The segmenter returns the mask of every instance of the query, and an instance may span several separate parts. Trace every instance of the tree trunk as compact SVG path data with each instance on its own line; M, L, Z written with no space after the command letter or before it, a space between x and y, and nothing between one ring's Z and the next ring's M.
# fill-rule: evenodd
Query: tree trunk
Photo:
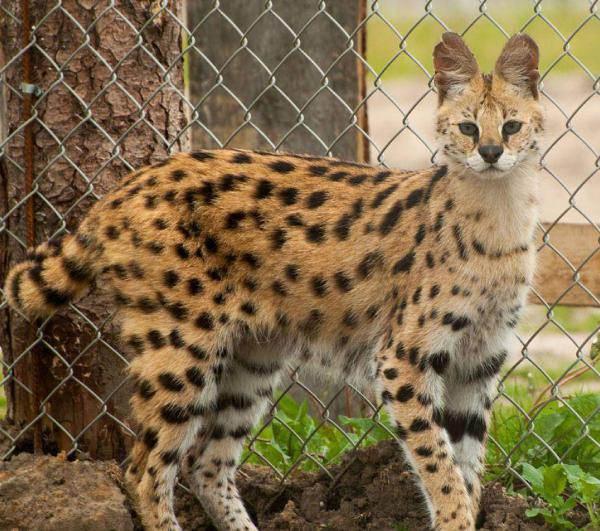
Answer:
M318 155L331 154L343 159L365 161L369 155L364 136L356 126L366 128L366 105L358 106L364 95L362 63L355 54L364 55L364 30L353 34L364 16L365 0L328 0L322 12L317 2L277 0L273 3L273 12L266 12L264 1L231 0L221 3L220 9L237 27L237 31L224 16L216 12L204 19L214 6L213 2L188 2L188 19L195 41L190 53L190 99L198 108L192 141L194 146L205 147L225 144L238 147L280 150ZM248 41L244 43L240 31Z
M180 134L187 120L178 91L184 91L181 52L181 27L171 15L161 12L159 0L136 1L118 0L105 12L107 3L84 0L64 0L58 10L54 0L31 0L31 21L37 46L31 49L33 83L43 91L34 101L34 173L35 243L39 243L75 227L96 199L112 188L130 169L155 162L171 152L187 148ZM118 353L117 330L110 317L111 303L100 293L94 292L76 305L80 312L64 311L54 316L43 328L43 334L17 314L4 308L0 316L0 343L3 347L8 407L7 419L18 435L14 450L30 446L34 428L28 425L41 410L36 397L42 400L46 415L33 426L43 424L43 440L47 449L84 451L97 458L124 458L129 441L127 429L119 422L127 418L127 385L123 386L125 362ZM27 164L24 154L22 100L20 91L23 73L21 57L10 63L21 51L21 0L8 0L2 5L15 19L0 11L0 30L7 65L0 78L11 90L6 90L6 123L8 138L0 147L2 156L0 194L0 280L5 278L8 266L23 258L26 239L24 168ZM182 15L182 0L170 0L169 8L177 17ZM39 368L37 383L31 379L31 356ZM162 86L166 75L171 83Z

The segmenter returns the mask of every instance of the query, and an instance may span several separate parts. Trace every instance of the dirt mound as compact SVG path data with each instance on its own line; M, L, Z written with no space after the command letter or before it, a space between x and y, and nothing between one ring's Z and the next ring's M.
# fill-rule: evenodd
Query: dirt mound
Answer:
M125 496L119 487L120 470L114 463L77 461L70 463L61 458L44 456L34 458L31 454L19 454L9 462L0 462L0 530L73 531L133 531L134 526Z
M282 485L270 470L264 467L244 466L239 481L243 497L249 510L257 518L261 531L288 529L293 531L322 529L357 530L424 530L428 528L427 518L411 473L406 469L397 446L391 441L349 454L342 464L331 469L333 477L346 470L334 483L326 474L296 473ZM53 457L34 457L28 454L20 454L7 463L0 463L0 530L19 529L87 531L140 529L138 520L123 494L120 471L114 463L77 461L72 463ZM535 531L550 529L539 522L527 519L524 514L532 500L508 496L500 485L490 485L484 490L481 529ZM195 499L182 489L178 489L176 507L179 520L184 529L203 531L214 530Z
M422 498L395 442L388 441L347 455L342 464L329 470L335 478L344 471L335 483L325 474L296 473L282 486L268 469L261 467L245 467L239 481L243 497L250 511L257 515L260 529L264 531L287 529L298 531L321 529L352 530L428 530L428 518L423 509ZM532 502L519 497L510 497L500 485L487 485L483 496L480 523L483 530L538 531L549 528L543 524L526 518L525 511ZM197 504L191 496L181 495L178 499L178 514L184 529L210 529L198 515Z

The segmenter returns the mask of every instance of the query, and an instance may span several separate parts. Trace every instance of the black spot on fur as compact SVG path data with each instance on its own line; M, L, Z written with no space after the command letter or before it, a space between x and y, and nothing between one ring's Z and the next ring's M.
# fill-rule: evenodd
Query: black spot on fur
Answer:
M174 374L170 372L167 372L159 374L158 379L159 383L166 389L173 392L179 392L183 390L185 386L182 380Z
M396 368L388 368L383 371L383 373L386 379L393 380L397 378L398 376L398 372Z
M207 152L203 151L195 151L190 154L192 158L196 160L196 161L203 162L214 158L213 155Z
M92 269L89 265L80 262L74 258L63 257L62 260L63 265L70 279L76 282L86 282L90 281L93 277L93 273Z
M225 228L230 230L234 230L239 228L240 223L245 219L247 215L245 211L241 210L237 210L228 214L225 221Z
M431 427L430 422L425 419L417 417L413 421L410 426L410 430L414 432L420 432L425 431L430 429Z
M373 251L366 254L359 264L357 268L358 275L361 279L365 279L370 277L376 269L383 267L384 259L383 254L379 251Z
M284 205L288 206L292 205L296 203L298 198L298 188L288 187L279 191L278 195L281 201Z
M179 276L175 271L171 270L168 270L164 272L163 276L163 280L166 286L170 288L174 287L178 284L179 280Z
M275 172L284 174L292 172L295 168L294 164L281 160L276 161L272 162L268 166Z
M355 186L357 186L363 183L364 183L368 176L365 174L358 174L350 177L347 181L350 185Z
M274 184L270 181L266 179L262 179L258 182L255 193L255 198L260 200L267 198L271 195L274 188Z
M486 251L484 245L479 241L475 239L472 244L475 251L480 255L485 255Z
M314 224L306 228L306 236L308 241L310 242L319 244L324 242L325 238L325 228L324 224Z
M424 457L429 457L433 455L433 450L431 447L423 446L418 446L415 451L419 456Z
M373 200L371 204L371 208L377 208L398 188L399 184L393 184L378 192Z
M144 431L143 437L143 441L147 448L151 450L157 446L158 440L158 431L152 428L149 428Z
M213 254L217 252L218 250L218 241L216 237L212 235L208 235L205 239L204 244L205 247L208 252Z
M397 359L402 359L404 358L406 354L406 350L404 345L402 342L398 342L396 346L395 355Z
M204 349L197 345L193 344L188 346L188 350L192 356L196 359L203 361L207 359L208 355Z
M465 261L468 260L468 253L463 239L461 226L457 225L453 225L453 233L458 249L460 258Z
M285 274L287 278L293 281L297 281L299 276L299 268L297 265L293 264L288 264L285 268Z
M190 417L189 412L184 408L175 404L167 404L161 408L160 412L161 416L167 423L174 424L182 424L188 421Z
M403 272L408 272L411 270L415 260L415 254L414 250L409 251L404 257L397 261L393 268L393 273L396 274Z
M350 328L354 328L358 325L359 319L359 318L356 314L356 313L351 310L347 310L344 315L343 319L342 320L342 324Z
M379 232L384 236L390 233L393 229L399 220L403 210L402 200L397 200L392 206L386 213L383 218L380 224L379 228Z
M286 222L289 226L294 227L299 227L304 225L304 223L302 218L300 214L296 213L292 214L291 214L286 217Z
M182 348L186 345L181 334L179 330L178 329L174 329L170 332L169 337L169 341L172 346L176 348Z
M340 172L335 172L329 175L328 174L328 179L334 182L338 182L344 180L349 174L348 172L342 171L338 171Z
M236 153L232 159L232 162L238 164L248 164L252 162L252 159L248 154L244 153Z
M193 296L194 296L203 292L203 287L202 283L199 279L194 277L195 278L192 278L187 281L187 285L188 293Z
M351 227L354 220L353 216L347 213L343 214L337 222L334 228L334 231L337 236L339 240L343 241L348 239Z
M191 367L186 370L186 377L189 382L195 386L199 388L203 388L205 384L205 380L204 376L202 372L199 368L195 367Z
M175 250L178 257L183 260L187 260L190 256L190 253L188 249L181 243L180 243L175 246Z
M249 290L247 291L253 292L257 290L259 285L257 280L255 278L251 277L245 277L242 282L244 287Z
M326 295L328 291L327 282L324 277L320 276L316 276L311 279L311 286L313 291L318 297L322 297Z
M342 271L335 272L334 279L337 287L343 292L348 292L352 290L352 280L347 274Z
M144 400L148 400L152 398L156 394L156 390L148 380L144 379L140 381L138 390L139 394Z
M419 204L421 201L423 197L423 190L421 189L416 189L412 191L411 191L407 198L406 199L406 208L409 209Z
M280 296L284 297L288 295L288 292L284 284L279 280L275 280L272 284L271 286L274 293Z
M147 334L147 338L153 348L158 349L166 345L166 340L164 336L157 330L152 329Z
M306 200L306 207L310 209L315 209L323 205L327 200L329 195L326 191L320 190L311 193Z
M430 365L437 374L441 375L444 373L448 366L450 359L449 353L446 351L440 351L429 355L428 360Z
M257 311L257 307L256 306L253 302L247 301L243 303L242 303L240 307L241 311L246 314L249 315L255 315Z
M426 228L425 224L421 224L418 229L415 235L415 244L417 245L421 244L424 239L426 235Z
M372 180L374 184L379 184L385 181L392 173L391 171L386 170L378 172L375 176L374 176Z
M253 269L257 269L260 267L261 263L259 257L251 253L245 253L241 255L241 261L245 262L247 264Z
M286 242L287 238L286 232L283 228L275 229L271 235L272 245L272 250L280 250Z
M106 237L111 240L115 240L119 238L120 232L114 225L110 225L106 227L105 232Z
M414 397L414 387L410 384L403 384L397 391L396 395L396 399L401 402L406 402L410 400Z
M325 166L315 165L313 165L309 166L308 171L311 175L316 176L322 176L326 174L328 170L329 169Z
M209 331L214 329L214 320L211 314L207 312L202 312L196 319L194 323L197 327L205 330L209 330Z

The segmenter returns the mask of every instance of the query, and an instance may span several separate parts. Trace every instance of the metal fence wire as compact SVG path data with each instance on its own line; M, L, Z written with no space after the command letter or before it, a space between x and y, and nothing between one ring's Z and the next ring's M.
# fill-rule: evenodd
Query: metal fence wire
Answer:
M569 2L577 19L567 35L552 15L556 2L540 0L533 2L401 2L368 1L354 28L345 28L333 17L328 0L308 2L304 21L286 21L280 13L280 1L252 0L257 18L241 28L233 19L225 1L204 0L202 16L189 28L179 3L169 0L151 2L145 18L129 18L115 0L88 1L95 14L83 23L71 13L72 1L53 1L42 18L33 21L30 39L0 64L0 77L5 99L20 107L27 94L34 94L31 116L22 115L8 128L11 110L0 118L0 153L4 167L25 179L28 170L23 154L29 124L42 133L46 143L36 145L36 150L49 150L46 166L35 169L31 191L8 196L8 209L0 213L0 240L25 249L26 235L11 229L18 217L25 216L29 199L52 214L45 217L50 237L66 231L71 217L106 193L101 176L115 168L134 169L137 160L128 144L137 128L148 128L155 144L154 149L167 153L188 147L191 143L219 147L244 144L239 135L246 129L272 150L284 149L289 138L300 130L312 140L315 154L332 155L345 133L360 134L369 147L371 161L377 164L426 166L437 155L425 122L432 115L435 97L432 81L431 46L443 31L454 30L468 36L485 28L493 33L496 51L512 31L536 31L552 43L557 53L543 63L540 85L541 96L554 117L540 162L545 190L552 190L552 216L544 226L540 250L554 255L569 272L557 300L547 300L538 292L537 308L527 309L533 323L519 328L509 362L498 383L497 407L507 408L526 426L519 440L509 448L492 437L489 443L504 457L505 470L519 476L520 447L528 446L552 453L558 463L584 440L600 446L588 426L597 409L585 418L571 408L567 400L573 375L586 371L586 386L598 390L600 375L589 352L598 328L597 320L577 331L566 327L559 306L572 290L583 290L588 296L586 306L600 308L598 295L580 272L598 254L599 216L589 195L598 195L598 131L585 120L599 95L599 75L572 50L578 38L592 26L598 35L597 1ZM31 351L42 345L53 358L52 364L61 367L63 376L54 388L45 390L29 420L13 429L0 425L5 444L0 449L3 459L12 456L36 424L45 422L61 432L75 454L88 451L84 436L95 422L116 423L123 434L134 436L124 412L111 407L111 401L123 388L128 357L105 333L113 318L90 315L82 305L72 304L69 310L88 331L77 345L78 355L67 357L48 336L48 323L23 325L31 337L18 353L0 358L2 369L0 386L30 395L34 392L26 375ZM330 458L310 443L324 430L334 430L348 449L364 445L373 429L388 430L374 399L349 386L322 388L295 371L288 376L262 426L248 442L246 458L270 466L283 479L299 467L319 469L333 477ZM572 446L557 454L552 440L545 440L536 430L536 420L543 409L557 403L572 410L580 434ZM96 406L90 423L78 430L54 417L49 403L67 384L85 394ZM118 371L109 393L99 396L75 368L89 350L100 345ZM579 263L573 263L553 237L554 229L566 220L588 225L595 231L596 244ZM353 107L334 90L331 75L342 58L350 58L362 66L366 90ZM311 105L323 94L336 101L345 120L344 129L323 139L309 118ZM267 91L274 91L292 113L294 120L272 135L253 113ZM301 105L286 94L282 71L288 62L301 61L315 78L314 91ZM113 22L129 27L132 50L116 62L90 35ZM159 59L145 36L159 20L166 20L184 34L179 52ZM269 64L252 45L252 35L257 29L288 34L288 47L278 64ZM325 63L311 56L312 29L320 23L342 37L343 47ZM207 102L218 94L238 113L239 124L229 131L214 130L205 119ZM298 451L281 467L260 445L269 430L286 430ZM150 118L156 98L172 102L184 113L181 127L167 134ZM77 152L83 133L101 138L99 145L109 153L100 167L79 166ZM63 97L77 101L81 112L66 130L57 122L47 123L40 105L62 105ZM103 72L93 91L80 93L72 65L82 53ZM265 79L261 92L244 94L244 78L228 83L231 65L241 58ZM218 62L204 47L200 34L216 26L237 37ZM27 51L43 56L48 82L42 87L22 82L22 62ZM49 193L45 181L57 167L74 172L78 185L59 192L68 196L67 205L55 206L56 190ZM116 135L102 124L107 109L98 104L109 94L119 94L112 111L123 108L134 118ZM288 421L284 402L289 395L308 402L314 423L302 431ZM131 60L142 61L157 81L149 91L132 91L126 68ZM57 59L48 54L44 28L60 19L54 38L67 31L74 46ZM541 401L526 409L511 391L513 385L528 386L534 380L549 388ZM0 2L0 15L17 36L23 33L23 13L11 10L18 2ZM193 56L207 73L199 94L189 91L187 60ZM359 434L340 420L339 412L374 419L370 429ZM518 8L526 14L517 27L504 27L505 10ZM26 320L9 309L0 290L1 320ZM368 37L367 55L363 57L357 43L364 31ZM383 60L370 55L386 44L389 48ZM359 119L369 106L370 129ZM560 365L545 349L557 347ZM408 71L398 80L391 75L395 68ZM548 90L555 78L562 93ZM424 32L431 35L425 50L421 42ZM187 87L176 81L182 70Z

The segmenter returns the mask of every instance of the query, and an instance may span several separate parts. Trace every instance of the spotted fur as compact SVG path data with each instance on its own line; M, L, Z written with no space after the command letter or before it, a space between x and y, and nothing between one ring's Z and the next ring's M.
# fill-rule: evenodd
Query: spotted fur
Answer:
M74 235L39 247L9 273L6 288L11 305L29 316L43 316L80 296L97 275L112 293L121 318L123 342L136 354L130 369L137 388L131 402L139 430L127 476L148 529L179 530L173 510L173 488L179 469L220 530L255 530L235 486L235 472L243 443L262 414L283 369L290 366L312 366L374 392L390 411L405 452L419 479L436 529L473 529L479 501L483 453L494 380L506 356L506 341L517 321L533 273L535 209L535 150L543 122L532 83L537 71L537 48L527 36L510 39L492 76L483 76L464 42L457 35L445 34L434 55L440 100L438 131L446 164L415 172L388 170L326 158L232 150L202 151L178 155L128 176L119 187L96 204ZM510 157L492 164L475 160L482 143L497 142ZM499 136L507 119L522 121L521 130L504 139ZM465 120L475 123L478 135L464 136L458 124Z

